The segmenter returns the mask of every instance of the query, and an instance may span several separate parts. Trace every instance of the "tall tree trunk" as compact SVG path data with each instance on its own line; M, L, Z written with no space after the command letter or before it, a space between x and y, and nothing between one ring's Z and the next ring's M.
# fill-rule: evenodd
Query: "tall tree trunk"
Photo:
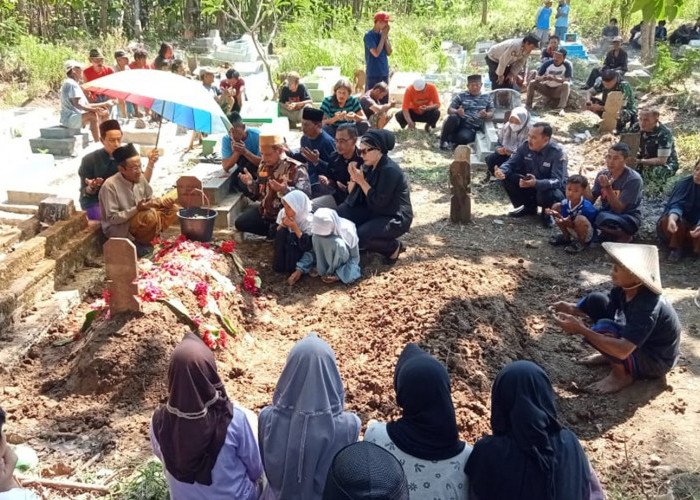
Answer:
M133 11L134 32L133 34L136 39L140 39L142 27L141 22L141 7L140 0L133 0L133 7L132 5Z
M362 0L352 0L352 8L354 17L359 20L361 18L362 14L362 6L363 8Z
M100 34L103 35L105 34L107 29L108 15L108 0L100 0Z
M482 25L486 25L488 20L488 0L482 0L481 24Z
M646 65L653 63L655 58L655 35L656 19L649 21L644 21L642 24L640 44L641 44L641 62Z

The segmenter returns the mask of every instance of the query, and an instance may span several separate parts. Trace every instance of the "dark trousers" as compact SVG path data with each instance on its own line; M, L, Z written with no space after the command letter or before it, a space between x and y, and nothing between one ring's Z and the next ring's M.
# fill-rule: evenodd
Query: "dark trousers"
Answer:
M598 333L612 335L618 338L622 325L615 323L610 311L610 301L608 295L600 292L592 292L578 302L577 307L589 317L596 324L591 328ZM662 377L673 368L655 357L652 352L647 352L645 347L638 347L628 357L623 360L614 357L600 351L609 361L623 364L628 372L636 379L650 379Z
M285 227L275 231L274 240L274 246L273 269L276 272L291 272L295 271L297 267L297 263L305 252L311 250L311 237L308 235L302 235L302 239L299 239L296 234Z
M363 121L359 122L354 122L357 132L358 136L361 136L369 130L370 126L369 121ZM325 131L334 138L338 128L339 124L327 124L322 127L324 131Z
M353 207L343 202L337 209L337 212L340 217L348 219L356 224L360 249L379 253L388 257L395 252L399 245L397 238L406 233L408 229L403 226L399 220L393 217L385 216L373 216L370 210L365 207Z
M465 126L461 126L461 116L454 114L447 117L443 124L440 141L442 143L447 141L451 142L455 145L464 145L469 144L475 141L477 130Z
M426 123L431 127L435 128L440 116L440 109L432 109L434 110L427 111L421 114L419 114L412 110L409 110L409 114L412 120L417 123L419 122ZM402 110L395 115L397 121L403 130L407 126L407 122Z
M524 206L529 209L536 209L537 206L545 208L550 208L555 203L560 202L564 198L564 194L560 189L538 190L534 188L522 188L518 185L521 177L517 175L511 175L503 181L503 185L514 208Z
M380 82L385 82L388 86L389 80L389 75L385 76L366 76L365 88L365 92L367 92L375 85ZM389 101L389 93L385 97L377 101L380 104L387 104Z
M489 57L485 57L485 61L488 67L489 74L489 78L491 82L492 91L501 88L506 88L511 89L515 87L508 79L509 75L510 77L511 66L507 67L504 73L504 79L503 83L499 85L497 82L498 78L498 74L496 72L498 66L498 62L492 61Z
M496 166L499 166L506 162L511 156L506 155L502 155L496 152L489 154L485 159L485 162L487 166L487 171L490 175L494 175L494 170Z
M272 239L276 230L276 223L271 220L264 219L260 212L259 205L255 204L241 213L235 221L235 226L238 231L266 236L268 239Z
M245 193L247 189L245 185L237 175L244 172L244 169L247 169L249 173L253 175L254 178L257 178L258 166L255 165L246 158L242 156L238 159L236 166L231 174L233 177L230 186L230 192L240 192Z

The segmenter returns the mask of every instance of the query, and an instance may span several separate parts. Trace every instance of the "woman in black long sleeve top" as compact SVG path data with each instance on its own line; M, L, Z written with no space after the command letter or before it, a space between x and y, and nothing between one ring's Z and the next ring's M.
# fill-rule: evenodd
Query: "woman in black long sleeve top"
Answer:
M372 129L362 136L359 151L364 161L363 165L359 168L353 161L348 167L351 179L348 198L337 209L339 215L356 223L361 249L376 252L385 256L390 264L394 262L406 247L396 239L409 230L413 217L408 181L403 171L387 154L395 146L395 137L391 131Z

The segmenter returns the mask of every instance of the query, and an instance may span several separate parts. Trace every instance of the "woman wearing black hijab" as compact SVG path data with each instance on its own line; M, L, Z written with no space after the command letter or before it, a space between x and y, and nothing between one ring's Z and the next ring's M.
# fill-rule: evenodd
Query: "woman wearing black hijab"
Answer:
M171 498L175 500L196 500L200 499L221 500L231 498L243 500L253 500L257 498L256 482L262 476L263 468L255 432L256 422L249 423L256 418L250 411L230 402L226 394L224 386L218 375L213 354L200 338L189 332L173 352L168 371L169 396L167 403L154 412L151 428L151 442L154 453L163 462Z
M392 131L372 129L362 136L358 151L365 163L359 167L354 161L349 164L348 169L351 179L348 189L349 193L347 199L336 209L339 215L356 223L361 249L376 252L384 255L389 263L395 262L405 247L397 238L409 230L413 217L408 180L398 165L386 155L395 146L395 137Z
M562 426L557 419L554 391L547 375L541 367L531 361L517 361L505 367L498 375L493 385L491 424L493 435L484 437L476 442L465 470L469 478L471 500L577 500L604 499L604 493L575 434Z
M402 408L402 416L397 421L374 424L367 429L363 440L377 444L393 454L402 465L408 481L410 500L452 499L465 500L469 492L464 469L472 448L459 439L454 407L452 402L449 375L444 366L436 359L413 343L408 343L399 357L395 370L394 381L397 403Z

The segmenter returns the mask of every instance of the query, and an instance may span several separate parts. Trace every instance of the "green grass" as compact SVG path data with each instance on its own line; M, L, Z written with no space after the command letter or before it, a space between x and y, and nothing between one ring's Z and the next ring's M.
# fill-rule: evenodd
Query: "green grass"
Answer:
M683 173L690 174L696 163L700 158L700 136L696 130L682 130L676 129L674 138L675 144L679 157L680 166L679 175Z
M112 493L112 497L117 500L169 500L170 497L167 482L164 475L162 465L160 461L156 459L152 459L147 462L136 470L125 482L119 484Z
M112 55L116 48L123 48L127 46L127 40L120 35L108 34L98 40L80 39L67 43L47 43L31 35L18 36L17 43L11 46L0 46L0 80L7 82L0 100L0 106L19 106L30 99L43 96L52 91L58 91L65 77L63 70L63 62L69 59L87 62L89 49L99 47L105 55L105 64L113 65Z

